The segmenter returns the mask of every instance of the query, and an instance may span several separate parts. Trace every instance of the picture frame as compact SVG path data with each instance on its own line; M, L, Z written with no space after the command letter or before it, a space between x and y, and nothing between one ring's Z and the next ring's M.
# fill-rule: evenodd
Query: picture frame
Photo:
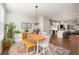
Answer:
M25 28L23 29L29 28L27 29L32 28L32 24L27 22L21 22L21 28Z

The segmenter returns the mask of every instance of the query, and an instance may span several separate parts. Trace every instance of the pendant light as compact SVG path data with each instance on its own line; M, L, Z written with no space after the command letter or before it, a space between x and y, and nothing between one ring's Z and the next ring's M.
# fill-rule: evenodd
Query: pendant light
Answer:
M37 11L38 6L37 5L35 6L36 10L36 21L35 25L38 25L37 18L38 20Z
M35 26L36 24L36 33L39 34L39 30L40 31L38 27L38 23L39 25L38 21L37 10L38 6L37 5L35 6L36 10L36 21Z

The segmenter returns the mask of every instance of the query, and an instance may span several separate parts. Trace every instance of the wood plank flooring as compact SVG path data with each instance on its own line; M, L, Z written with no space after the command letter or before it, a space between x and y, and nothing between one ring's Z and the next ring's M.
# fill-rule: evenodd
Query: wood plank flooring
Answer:
M55 34L51 36L50 41L51 44L59 46L70 50L71 51L70 55L78 55L79 53L78 54L79 50L78 51L79 48L79 39L78 41L76 40L69 40L69 38L63 39L61 39L57 38ZM9 48L5 49L4 48L1 54L4 55L8 55Z
M70 35L69 38L63 39L61 39L57 38L55 34L54 33L51 37L50 42L51 43L58 46L71 50L71 53L69 54L74 55L78 55L78 53L79 49L78 51L79 45L79 40L70 40L69 41Z

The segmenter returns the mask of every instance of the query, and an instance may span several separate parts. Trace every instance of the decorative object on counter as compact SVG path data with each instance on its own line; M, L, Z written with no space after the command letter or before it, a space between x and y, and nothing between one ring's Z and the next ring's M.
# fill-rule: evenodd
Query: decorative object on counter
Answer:
M39 34L40 30L41 29L35 29L34 28L33 33Z
M37 29L37 34L39 34L40 30L41 29Z
M28 28L27 30L26 28L25 32L29 32Z

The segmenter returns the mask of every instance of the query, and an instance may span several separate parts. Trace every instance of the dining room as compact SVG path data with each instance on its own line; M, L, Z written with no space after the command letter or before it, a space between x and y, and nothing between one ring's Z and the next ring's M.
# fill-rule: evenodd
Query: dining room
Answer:
M79 54L78 51L79 43L78 45L79 41L79 13L78 15L79 10L79 8L78 10L79 4L77 3L4 3L0 5L4 7L2 7L2 15L1 17L4 27L3 26L4 32L3 30L4 35L1 41L0 40L1 44L1 46L0 44L2 50L1 55L77 55ZM0 23L2 24L1 21Z

